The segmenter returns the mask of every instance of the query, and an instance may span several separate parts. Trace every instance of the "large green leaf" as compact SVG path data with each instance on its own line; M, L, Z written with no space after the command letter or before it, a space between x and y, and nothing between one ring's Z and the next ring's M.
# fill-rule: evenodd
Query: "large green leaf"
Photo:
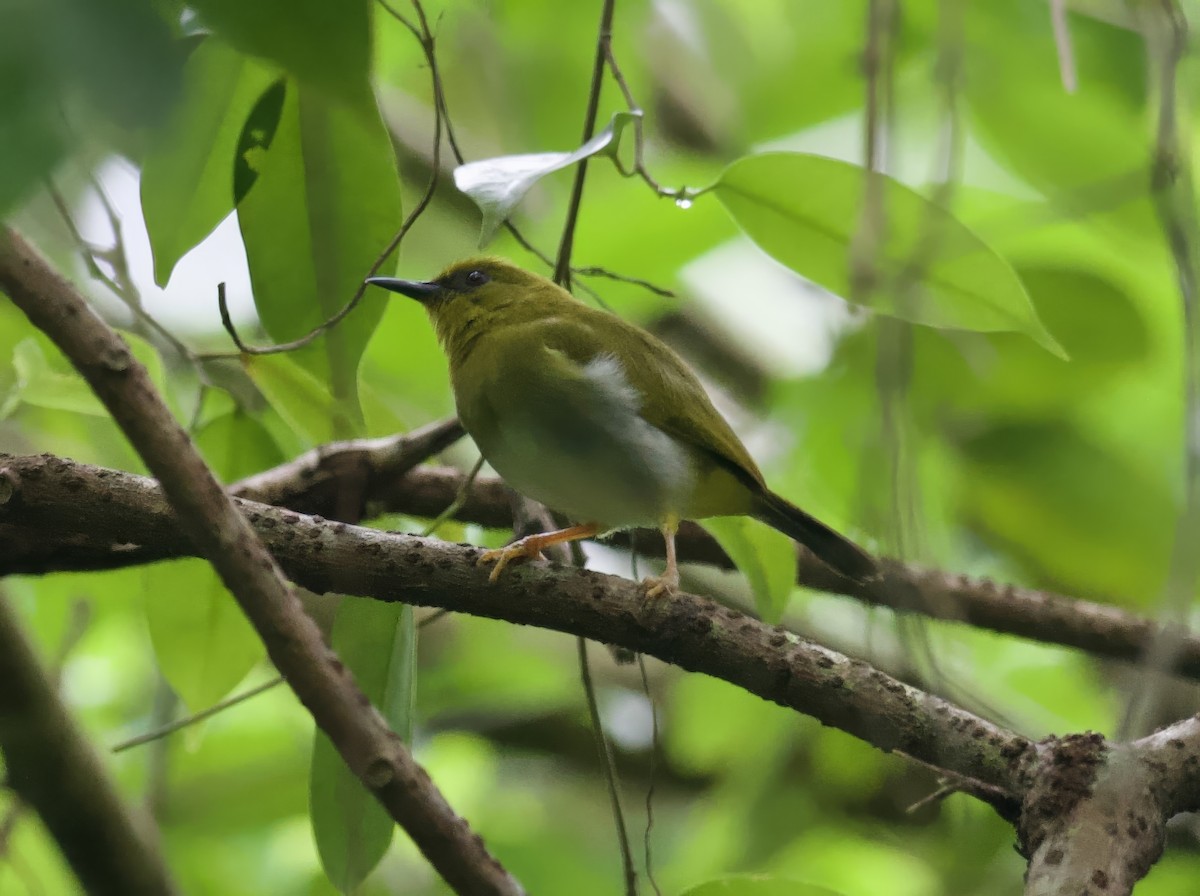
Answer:
M795 583L796 569L796 547L791 539L760 522L746 517L716 517L700 521L702 525L718 542L750 584L759 615L768 623L775 624L782 616Z
M370 0L345 0L335 3L324 0L196 0L189 5L196 9L202 20L232 45L245 52L272 60L304 82L339 98L365 112L371 105L368 75L371 58Z
M327 737L316 731L310 782L311 820L319 854L327 876L344 894L353 891L382 858L392 839L395 823L347 767ZM355 675L358 684L398 735L411 742L416 668L416 641L412 608L403 604L348 598L340 606L333 626L332 647Z
M1066 355L1042 324L1013 267L947 211L891 178L875 174L879 181L887 229L871 261L885 280L870 296L872 310L916 323L947 329L1023 332L1055 355ZM860 167L837 160L799 153L769 153L742 158L726 168L713 190L743 230L766 252L804 277L845 298L852 299L852 250L859 231L868 174Z
M305 88L289 85L279 124L253 186L237 208L258 312L269 334L278 342L299 338L329 318L350 300L378 255L401 224L401 198L389 137L376 113L370 120ZM326 383L350 420L357 419L356 370L363 351L382 314L387 298L372 290L347 317L295 357ZM354 430L342 428L338 436L352 435Z
M164 128L152 136L151 146L143 160L140 183L141 201L154 260L155 282L164 286L179 259L210 232L234 207L233 180L235 153L244 120L275 76L267 67L210 36L191 55L185 69L183 97Z
M307 448L332 440L336 428L334 422L339 412L326 387L287 354L249 355L244 360L244 368L256 386L279 416Z

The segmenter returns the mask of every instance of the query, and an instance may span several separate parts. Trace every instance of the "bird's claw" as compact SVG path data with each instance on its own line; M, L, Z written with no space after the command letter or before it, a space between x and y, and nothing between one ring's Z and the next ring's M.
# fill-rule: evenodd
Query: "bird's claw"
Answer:
M514 560L537 559L545 559L537 543L526 543L526 539L522 539L503 548L485 551L478 559L476 565L479 566L496 563L489 576L489 583L495 583L506 566Z
M647 599L657 599L661 597L669 597L677 593L679 589L679 581L678 574L673 576L665 574L661 576L649 577L643 580L641 584Z

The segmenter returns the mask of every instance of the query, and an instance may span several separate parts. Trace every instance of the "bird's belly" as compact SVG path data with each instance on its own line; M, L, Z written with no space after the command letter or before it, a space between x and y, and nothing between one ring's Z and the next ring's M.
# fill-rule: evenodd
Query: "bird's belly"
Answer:
M659 524L669 515L679 513L687 504L695 479L693 458L687 448L637 415L634 408L603 406L585 408L538 407L536 397L517 408L512 408L484 432L472 434L485 458L514 489L579 522L596 523L609 529Z

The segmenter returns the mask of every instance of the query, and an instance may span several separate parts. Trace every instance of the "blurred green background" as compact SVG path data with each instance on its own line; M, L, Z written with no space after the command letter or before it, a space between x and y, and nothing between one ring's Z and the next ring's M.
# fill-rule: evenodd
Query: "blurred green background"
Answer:
M807 0L620 0L612 48L645 115L645 164L664 187L703 189L740 158L786 209L781 224L719 189L678 204L600 158L590 163L573 260L673 290L673 299L621 280L577 275L609 308L659 333L693 361L779 492L878 550L959 572L1037 586L1153 614L1160 604L1183 487L1183 327L1176 277L1149 192L1156 106L1150 16L1100 1L1070 5L1068 66L1042 0L905 2L886 37L885 208L873 290L855 286L851 262L864 230L858 172L840 189L823 157L862 164L867 83L862 72L874 5ZM434 119L429 67L413 34L383 6L369 3L94 0L0 0L0 208L125 331L218 473L228 482L332 438L395 433L453 413L444 360L419 306L370 294L344 324L300 353L245 362L201 360L196 353L230 350L215 310L222 281L244 336L259 343L297 338L343 305L422 193L431 173ZM1010 827L967 796L924 801L940 785L931 773L721 683L648 661L649 701L638 674L592 652L639 863L651 787L651 856L656 886L669 895L733 871L771 874L852 896L1016 893L1024 870ZM569 637L479 619L450 617L421 630L413 660L411 619L388 618L399 667L417 666L413 708L395 715L439 786L531 893L613 894L621 884L618 853ZM330 894L308 819L312 721L282 687L174 737L111 757L124 793L157 817L168 861L189 894ZM10 580L3 586L49 657L84 612L87 624L63 667L63 693L102 748L271 677L255 638L202 563L187 561L119 572ZM450 121L466 161L578 148L601 6L534 0L451 0L426 4ZM1031 737L1089 729L1114 734L1130 671L1071 652L948 624L926 624L915 637L886 612L795 589L785 619L799 631L946 694ZM9 303L0 303L0 451L55 454L140 472L140 463L64 359ZM423 280L478 247L480 210L453 186L451 147L441 143L439 189L383 273ZM67 894L77 887L35 818L24 814L0 847L0 894ZM539 179L513 215L527 241L552 257L561 232L573 168ZM401 834L356 893L446 892ZM1191 893L1200 868L1195 820L1183 820L1139 894ZM737 575L689 569L684 586L744 605L755 599ZM547 274L548 268L503 231L487 249ZM627 107L611 77L601 93L599 124ZM442 537L500 542L505 534L449 524ZM765 173L763 152L795 152L798 168ZM630 575L629 557L597 548L600 567ZM1180 688L1167 717L1195 712L1195 689ZM927 255L907 284L888 264ZM440 460L469 467L474 450L465 442ZM1178 72L1185 100L1196 79L1190 60ZM427 521L390 518L380 524L419 532ZM88 253L116 290L88 273ZM633 158L628 128L618 154Z

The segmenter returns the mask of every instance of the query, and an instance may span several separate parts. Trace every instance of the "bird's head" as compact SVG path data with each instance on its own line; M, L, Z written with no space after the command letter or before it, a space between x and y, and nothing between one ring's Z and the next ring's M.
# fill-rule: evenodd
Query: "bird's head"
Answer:
M565 304L572 305L577 302L570 294L549 280L497 257L474 257L455 263L431 281L413 281L381 277L368 278L367 282L416 300L425 307L448 354L455 355L486 330L498 326L517 324L560 313Z

